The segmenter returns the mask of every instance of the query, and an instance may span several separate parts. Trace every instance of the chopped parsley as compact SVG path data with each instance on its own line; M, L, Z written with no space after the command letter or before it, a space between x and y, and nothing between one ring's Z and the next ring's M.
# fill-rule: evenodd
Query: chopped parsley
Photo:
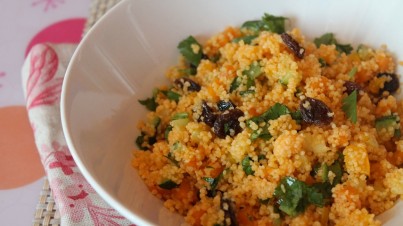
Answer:
M343 164L344 166L344 157L342 153L339 153L339 157L330 165L325 164L327 163L321 163L323 164L318 163L314 168L314 170L312 176L314 176L318 173L321 172L320 176L322 180L322 182L313 184L312 186L318 191L322 193L325 205L330 204L332 200L332 193L331 191L333 187L342 182L342 178L344 171ZM331 172L335 175L333 179L331 181L329 177L328 178L329 172Z
M357 90L354 90L352 93L342 100L343 103L342 108L348 118L355 124L357 121Z
M285 105L278 103L275 104L265 112L259 116L256 116L248 120L247 122L247 124L249 120L254 122L258 125L262 122L268 122L269 120L273 120L278 118L283 115L287 114L291 114L290 113L289 109Z
M378 133L382 131L384 129L391 127L395 128L394 133L394 137L399 138L401 135L401 131L399 126L400 122L398 116L394 115L387 115L389 116L384 116L375 120L375 127Z
M223 177L223 172L225 171L223 171L215 178L207 177L203 177L203 180L207 182L210 185L210 189L208 189L208 193L206 194L210 197L214 197L215 196L217 191L216 191L218 184Z
M160 91L170 100L172 100L176 102L179 102L179 100L181 96L181 95L171 90L162 90L164 91Z
M231 83L230 86L229 92L232 93L234 91L240 86L241 82L241 78L239 77L235 77Z
M251 124L252 122L259 126L259 128L259 129L253 131L250 137L251 140L253 141L259 138L261 138L265 140L270 140L272 137L268 130L268 121L270 120L274 120L285 114L291 114L291 115L295 121L300 120L301 116L300 113L296 112L291 113L288 108L284 105L279 103L277 103L274 105L261 115L253 117L247 120L246 123L249 128L251 128ZM264 121L264 126L260 126Z
M147 150L148 148L143 145L144 143L145 133L143 132L140 133L142 134L137 137L135 142L137 146L140 150Z
M251 45L252 40L256 38L258 36L256 35L248 35L246 36L235 38L231 41L234 43L240 43L238 42L243 41L244 43L249 45L250 43Z
M179 167L179 162L177 161L172 153L173 152L169 152L167 156L164 156L169 160L171 160L169 161L175 165L175 166Z
M254 175L254 171L252 170L251 161L252 161L250 157L248 156L247 156L242 160L241 164L242 164L243 171L244 171L246 175Z
M326 61L322 58L318 58L320 59L318 60L322 68L323 67L327 67L328 65Z
M140 150L148 150L147 144L151 146L156 143L157 139L157 134L158 126L159 126L161 122L161 118L157 117L154 117L151 122L152 126L155 128L155 132L153 136L147 135L145 132L141 131L141 134L137 137L135 142L137 146Z
M233 81L231 83L229 92L233 92L234 91L241 85L242 77L243 76L246 76L246 82L245 87L246 85L246 90L241 91L238 93L242 96L255 93L254 89L249 89L254 86L255 86L255 79L260 76L263 72L261 67L258 62L253 62L249 67L248 69L243 71L241 76L239 76L235 77Z
M324 200L323 195L317 188L308 185L304 182L300 181L295 178L287 176L282 179L279 184L276 188L274 193L274 197L276 198L279 205L279 209L283 212L290 216L296 216L304 212L307 207L312 204L320 207L324 207Z
M178 187L179 185L171 180L167 179L169 180L167 180L163 182L158 185L159 187L167 190L170 190Z
M193 36L190 36L180 42L178 46L179 52L183 55L187 62L196 67L198 66L201 60L203 55L202 51L202 47Z
M178 113L177 112L174 116L173 114L172 120L185 119L189 118L188 117L188 113L186 112L182 112Z
M143 100L138 100L140 104L144 105L147 109L151 111L155 111L158 105L156 102L154 97L150 97L152 98L148 98Z
M357 71L357 67L353 67L348 74L348 75L351 80L355 75Z
M172 131L173 127L170 125L168 125L165 130L164 133L165 140L168 140L168 136L171 131Z
M153 94L151 98L149 98L142 100L138 100L139 103L145 106L148 110L153 111L155 111L158 105L156 102L156 98L159 91L158 89L154 89L153 92Z
M293 120L294 119L297 123L301 123L302 119L301 111L299 109L294 112L291 112L290 114Z
M321 44L326 45L333 45L333 43L336 47L336 50L340 53L350 54L353 49L351 45L349 44L339 44L335 38L333 33L325 33L325 34L318 38L315 38L314 40L315 46L319 48Z
M280 34L284 32L285 32L285 23L286 17L282 17L271 15L267 13L265 13L261 20L247 21L241 25L241 30L247 30L251 32L255 35L258 35L260 31L271 31L271 32Z

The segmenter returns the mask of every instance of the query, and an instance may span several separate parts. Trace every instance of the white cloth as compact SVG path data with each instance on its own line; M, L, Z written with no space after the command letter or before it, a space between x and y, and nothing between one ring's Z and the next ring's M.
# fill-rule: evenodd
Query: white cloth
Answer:
M45 44L38 44L32 48L23 65L22 74L23 85L30 122L34 132L36 144L52 190L54 195L55 200L60 212L62 225L131 225L131 223L108 205L94 190L79 171L72 157L66 144L61 125L60 112L60 102L61 88L65 72L69 61L77 45L57 44L59 45Z

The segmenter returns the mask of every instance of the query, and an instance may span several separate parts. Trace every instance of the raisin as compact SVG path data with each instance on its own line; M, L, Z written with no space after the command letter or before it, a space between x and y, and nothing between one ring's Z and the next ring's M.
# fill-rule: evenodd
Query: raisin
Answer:
M385 81L383 88L379 88L381 89L379 91L381 95L384 91L388 91L390 95L391 94L395 93L399 88L399 80L396 74L390 73L380 73L376 76L379 78L383 77L387 77L388 79L389 80Z
M224 113L218 116L214 123L213 128L214 133L220 138L222 138L222 139L226 137L226 135L234 136L242 131L242 129L239 124L238 118L244 115L244 114L241 110L237 109L232 109L225 113Z
M329 124L332 122L333 118L333 113L329 107L323 102L317 99L316 99L308 97L307 98L301 101L299 106L302 118L304 122L311 124L324 125Z
M186 83L190 83L189 84L187 88L188 91L195 91L197 92L201 90L201 86L199 84L192 80L188 78L178 78L180 79L176 79L174 82L177 86L183 89L184 88Z
M204 100L202 103L202 111L201 115L199 119L199 121L202 121L211 127L215 126L214 125L215 119L216 121L217 116L213 111L213 109L209 106L208 105Z
M234 104L230 101L226 101L220 100L217 104L217 106L220 111L224 111L230 109L232 106L232 108L236 108L235 104Z
M345 81L344 86L346 90L345 91L349 96L352 92L356 90L358 92L362 89L360 85L354 82L350 81Z
M287 46L295 55L296 56L301 59L304 57L305 49L299 45L299 43L295 40L288 34L287 33L283 33L282 32L281 37L283 41Z

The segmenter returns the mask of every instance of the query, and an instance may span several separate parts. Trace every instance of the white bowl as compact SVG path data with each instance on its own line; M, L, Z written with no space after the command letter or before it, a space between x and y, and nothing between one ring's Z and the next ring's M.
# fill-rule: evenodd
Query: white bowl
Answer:
M266 12L291 18L292 27L299 27L308 39L312 39L326 32L334 32L341 43L351 43L355 46L362 43L378 47L385 43L396 57L402 59L403 53L401 22L403 5L403 1L326 1L320 0L298 1L288 0L284 1L255 0L251 1L237 0L172 0L168 1L148 0L124 0L115 7L90 30L79 46L72 59L63 86L61 108L63 128L69 148L78 166L85 177L94 188L108 203L131 221L139 225L179 225L183 218L166 210L161 201L150 194L144 184L130 164L134 141L138 133L136 127L137 121L145 116L147 110L136 101L151 96L152 88L167 82L164 75L166 68L176 63L178 55L177 43L189 35L193 35L202 43L210 36L222 30L228 25L239 26L245 21L259 18ZM401 204L380 218L389 225L400 225L403 220L403 209Z

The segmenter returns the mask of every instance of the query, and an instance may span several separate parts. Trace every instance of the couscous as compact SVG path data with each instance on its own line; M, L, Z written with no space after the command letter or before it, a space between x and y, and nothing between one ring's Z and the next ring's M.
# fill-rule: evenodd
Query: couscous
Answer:
M305 39L298 28L286 31L287 18L266 14L259 20L246 22L239 28L229 27L211 38L202 46L192 35L180 42L178 46L181 56L179 63L168 70L166 74L172 85L155 89L152 97L138 101L150 110L145 120L137 125L142 134L135 140L139 149L134 151L132 164L153 194L163 200L166 207L185 216L186 223L193 225L381 225L375 216L391 208L403 193L403 140L400 133L403 104L392 95L400 91L395 61L384 45L376 49L361 44L354 49L349 44L340 44L332 33L327 33L311 41Z

